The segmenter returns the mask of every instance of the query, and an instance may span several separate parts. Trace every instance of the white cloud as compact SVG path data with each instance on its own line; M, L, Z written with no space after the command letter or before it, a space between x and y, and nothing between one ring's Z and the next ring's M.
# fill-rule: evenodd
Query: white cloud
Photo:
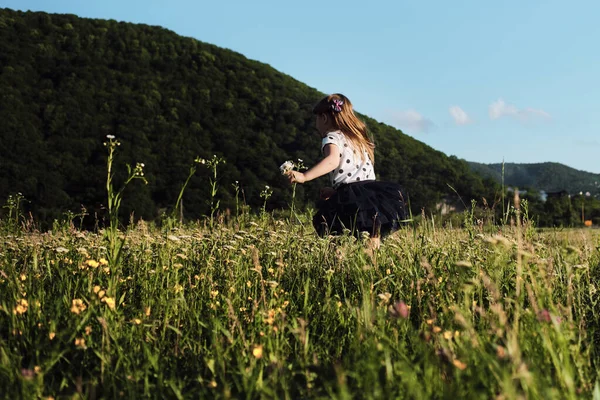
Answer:
M528 121L534 119L540 119L547 120L551 119L551 115L542 109L536 109L529 107L522 109L517 108L515 105L505 103L504 99L501 98L489 105L489 115L492 120L498 119L506 116L516 118L522 121Z
M392 124L408 132L427 133L434 127L434 123L429 119L425 117L413 109L408 109L410 110L394 111L390 112L390 117Z
M457 125L464 125L468 124L472 122L468 115L461 107L457 106L452 106L449 108L449 112L452 117Z

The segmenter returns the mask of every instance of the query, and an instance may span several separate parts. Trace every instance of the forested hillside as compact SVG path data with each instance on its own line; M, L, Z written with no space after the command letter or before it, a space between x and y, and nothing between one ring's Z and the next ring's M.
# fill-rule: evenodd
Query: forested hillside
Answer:
M530 164L508 163L504 164L504 184L524 188L534 188L538 190L543 190L547 192L556 192L564 190L572 194L577 194L581 192L587 192L596 197L600 197L600 175L578 170L558 163L547 162L545 163L534 163ZM498 182L502 182L502 170L503 166L501 163L489 164L485 164L469 162L472 170L486 177L492 178Z
M77 212L83 205L90 213L101 212L105 203L106 149L103 145L107 135L114 135L121 142L116 159L117 179L122 181L126 172L125 163L144 162L148 186L135 181L125 193L123 205L124 215L134 210L137 216L152 220L174 205L180 189L196 156L210 158L215 154L226 159L226 164L218 166L220 208L234 207L233 182L238 181L246 203L255 208L264 203L259 194L267 184L275 190L268 202L268 208L287 206L292 192L279 173L278 166L287 159L303 159L308 166L319 158L319 139L314 133L312 107L323 94L265 64L247 59L241 54L177 34L159 27L36 12L20 12L0 8L0 193L0 199L20 191L27 200L26 207L39 220L50 221L68 210ZM458 199L451 186L467 201L471 198L493 197L497 186L473 173L466 162L439 152L391 127L364 116L376 142L376 169L380 179L401 182L409 192L413 211L419 213L422 207L432 210L442 198ZM209 210L209 171L200 167L184 195L185 217L198 218ZM310 202L317 197L319 183L311 183L298 188L297 199Z

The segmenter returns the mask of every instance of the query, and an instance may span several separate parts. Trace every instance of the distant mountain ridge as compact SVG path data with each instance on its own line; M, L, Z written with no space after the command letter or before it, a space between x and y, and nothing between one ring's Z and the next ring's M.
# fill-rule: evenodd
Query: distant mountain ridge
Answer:
M559 163L549 162L528 164L520 163L504 163L504 185L513 186L523 188L533 188L541 191L554 192L564 190L572 194L576 194L590 192L590 194L597 197L600 196L600 174L596 174L575 169ZM502 182L502 173L503 163L486 164L474 162L469 162L471 169L482 176L491 178L500 183Z

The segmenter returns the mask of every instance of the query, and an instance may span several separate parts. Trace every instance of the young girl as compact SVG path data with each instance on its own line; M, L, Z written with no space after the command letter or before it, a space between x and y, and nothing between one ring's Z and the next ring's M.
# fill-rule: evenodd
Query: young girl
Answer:
M372 238L378 238L397 229L402 221L407 217L404 197L400 185L393 183L376 181L374 166L374 145L368 136L366 125L355 116L350 99L341 94L333 94L324 98L314 107L313 112L316 116L316 128L322 138L321 150L324 158L306 172L290 171L286 173L291 183L304 183L329 173L331 186L321 190L321 200L318 204L318 211L313 218L313 225L320 236L328 234L341 234L345 227L357 236L361 232L368 232Z

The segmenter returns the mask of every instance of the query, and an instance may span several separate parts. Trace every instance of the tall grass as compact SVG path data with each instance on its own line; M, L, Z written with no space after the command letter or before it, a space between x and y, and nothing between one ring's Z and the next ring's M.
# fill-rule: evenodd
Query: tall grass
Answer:
M106 259L109 252L101 235L87 232L5 234L0 245L0 398L82 395L86 398L116 397L189 398L290 398L323 397L346 398L574 398L591 395L597 378L598 298L596 290L600 272L597 231L547 231L526 239L523 228L502 228L502 232L469 234L467 230L434 228L427 223L395 233L373 254L353 237L320 239L302 226L262 217L241 226L233 224L212 229L191 225L166 233L141 223L131 230L122 253L119 278L115 281Z
M600 233L594 230L536 230L516 200L511 208L514 226L494 226L475 221L473 209L466 211L463 228L444 227L425 217L388 237L376 251L352 236L317 238L312 229L309 215L294 210L293 218L276 218L264 211L256 217L246 213L227 222L173 224L167 229L140 222L126 228L111 224L109 233L80 231L71 224L47 233L19 228L13 211L1 226L0 255L0 398L342 398L494 398L499 399L600 397L598 371L600 330L597 286L600 275ZM218 208L216 162L211 181L211 214Z

